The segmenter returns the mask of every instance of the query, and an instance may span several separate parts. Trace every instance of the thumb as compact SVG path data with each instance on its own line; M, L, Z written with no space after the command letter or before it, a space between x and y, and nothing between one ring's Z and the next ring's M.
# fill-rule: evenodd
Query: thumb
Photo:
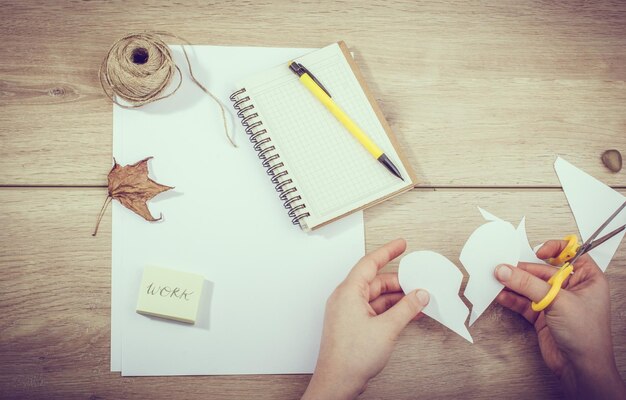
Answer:
M406 295L392 307L380 316L379 317L392 331L396 337L401 331L413 318L419 314L429 301L429 293L423 289L419 289Z

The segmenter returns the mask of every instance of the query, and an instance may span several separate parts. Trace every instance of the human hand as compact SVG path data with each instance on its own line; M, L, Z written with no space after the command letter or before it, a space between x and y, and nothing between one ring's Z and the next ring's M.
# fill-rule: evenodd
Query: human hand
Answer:
M531 307L531 301L540 302L551 286L546 282L557 270L552 266L528 263L519 263L517 268L503 265L497 267L495 273L496 278L507 287L496 298L500 304L520 314L535 327L542 356L548 367L559 377L568 396L576 398L626 398L626 388L618 373L613 352L610 324L610 307L609 286L604 274L589 255L585 254L576 261L573 275L567 278L554 301L543 312L534 312ZM568 243L565 241L548 241L537 253L537 257L544 259L558 256Z
M412 320L422 316L420 312L430 299L426 290L413 291L405 296L400 287L396 273L377 273L387 263L403 253L406 248L406 242L402 239L396 239L362 258L352 269L345 280L337 287L327 301L320 352L314 374L302 399L353 399L365 389L367 382L381 371L389 360L396 338L404 327Z

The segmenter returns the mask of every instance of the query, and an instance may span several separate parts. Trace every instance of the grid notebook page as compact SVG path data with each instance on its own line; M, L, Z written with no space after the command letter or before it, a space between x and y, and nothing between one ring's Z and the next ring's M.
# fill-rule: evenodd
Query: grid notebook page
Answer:
M410 181L410 177L390 141L352 70L341 49L336 43L297 59L313 73L330 93L333 99L366 133L385 153L399 169L405 181L394 176L368 152L348 131L299 81L297 76L290 71L286 63L254 77L243 84L269 136L288 172L289 179L293 180L310 216L306 222L309 227L314 227L406 188Z

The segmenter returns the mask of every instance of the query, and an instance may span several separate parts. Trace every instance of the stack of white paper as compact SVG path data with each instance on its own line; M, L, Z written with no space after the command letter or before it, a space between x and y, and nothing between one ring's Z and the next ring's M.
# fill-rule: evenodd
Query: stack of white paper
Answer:
M173 45L175 59L183 72L183 82L178 92L171 97L135 110L114 107L113 155L122 166L150 156L150 176L160 183L176 187L173 191L159 195L148 204L154 216L163 215L163 221L150 224L115 202L113 209L112 306L111 368L125 375L235 374L268 373L309 373L313 371L318 351L325 300L364 252L364 225L361 211L310 234L293 226L238 121L229 115L229 123L236 131L237 150L225 138L219 109L215 102L190 81L181 48ZM191 325L138 315L135 310L142 270L148 264L201 274L207 279L197 324ZM230 112L228 97L235 88L234 83L248 75L305 54L307 49L285 49L194 46L189 48L195 76L223 101Z

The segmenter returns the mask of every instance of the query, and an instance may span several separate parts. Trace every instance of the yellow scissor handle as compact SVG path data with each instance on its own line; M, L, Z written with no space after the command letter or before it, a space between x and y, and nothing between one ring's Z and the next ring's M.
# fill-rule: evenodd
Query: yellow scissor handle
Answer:
M555 274L548 280L548 284L552 285L550 289L543 299L537 303L533 302L531 304L532 309L537 312L544 310L548 306L552 303L560 290L563 283L566 278L571 274L573 270L573 266L567 262L562 266L561 266Z
M568 261L574 257L578 251L580 247L577 236L575 235L569 235L564 238L568 243L558 256L547 260L552 265L562 265L552 277L548 280L548 284L552 285L550 289L543 299L537 303L533 302L531 304L532 309L537 312L542 311L553 302L561 287L565 279L570 275L573 270L573 266Z
M555 266L561 265L565 263L575 256L581 246L576 235L568 235L563 239L569 242L566 246L557 257L548 259L548 263Z

